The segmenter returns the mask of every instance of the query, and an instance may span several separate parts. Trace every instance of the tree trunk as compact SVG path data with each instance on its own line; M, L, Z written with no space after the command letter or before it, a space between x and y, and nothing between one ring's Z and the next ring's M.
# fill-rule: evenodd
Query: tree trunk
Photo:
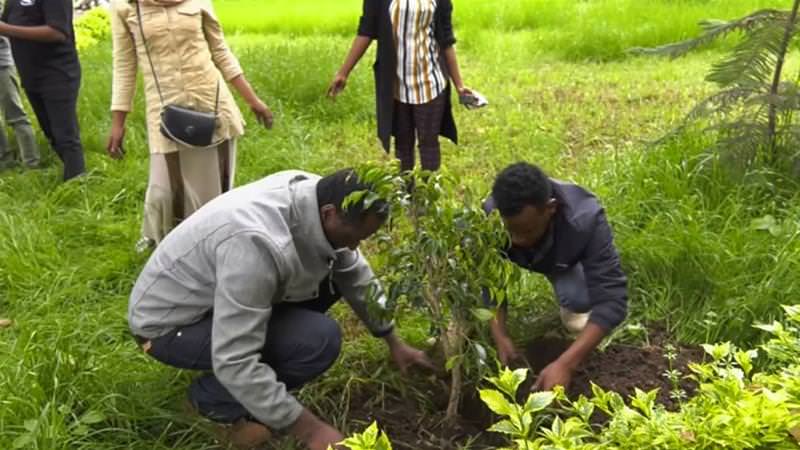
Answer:
M777 115L777 108L774 102L778 94L785 57L789 47L789 45L794 34L794 30L800 5L800 0L794 0L790 17L785 30L773 77L772 84L770 90L771 101L769 105L768 116L768 127L770 151L770 157L773 163L777 160L777 145L776 141Z
M463 359L464 328L457 318L453 318L447 329L443 334L443 344L446 361L453 357L457 358L451 368L451 382L449 399L445 419L448 424L454 425L459 416L459 407L462 395L463 386L462 369Z

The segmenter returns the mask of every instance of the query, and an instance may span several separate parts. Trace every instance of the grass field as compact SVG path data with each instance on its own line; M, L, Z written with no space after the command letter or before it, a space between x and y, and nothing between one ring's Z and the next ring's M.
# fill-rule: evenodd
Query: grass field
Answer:
M541 165L554 176L579 182L599 194L608 212L631 284L631 323L663 322L683 342L726 340L750 344L760 337L750 324L768 320L799 295L800 247L796 225L778 236L753 229L751 221L772 214L781 223L796 224L800 211L797 181L770 172L731 173L713 156L703 152L713 137L694 129L666 146L650 147L646 143L674 127L695 101L711 90L703 75L730 43L675 61L629 56L626 48L660 44L692 35L700 18L731 18L759 7L786 6L784 1L700 0L605 0L583 1L508 0L500 3L471 0L455 2L459 57L467 84L486 94L492 105L483 111L456 110L461 145L443 144L443 165L471 185L487 189L496 170L521 158ZM134 252L148 172L141 96L129 121L125 161L108 160L103 150L109 124L111 45L105 41L81 54L84 74L79 110L90 175L80 182L60 184L60 168L48 150L48 169L33 172L11 171L0 174L0 316L14 319L14 326L0 330L0 448L49 449L208 449L208 436L182 414L180 404L190 375L155 364L133 346L126 325L127 295L145 258ZM215 3L231 44L250 80L276 114L276 127L269 132L251 125L239 146L237 185L289 167L321 172L384 156L376 140L370 52L356 69L344 94L334 103L322 95L351 42L359 13L360 1L283 3L230 0ZM340 361L321 381L300 393L302 398L344 429L360 429L362 424L349 423L344 401L355 389L392 390L414 397L385 361L383 345L369 338L344 309L340 311L348 341ZM542 314L556 309L548 288L533 276L524 297L512 300L514 336L521 340ZM425 341L425 330L411 313L398 318L400 333L419 345Z

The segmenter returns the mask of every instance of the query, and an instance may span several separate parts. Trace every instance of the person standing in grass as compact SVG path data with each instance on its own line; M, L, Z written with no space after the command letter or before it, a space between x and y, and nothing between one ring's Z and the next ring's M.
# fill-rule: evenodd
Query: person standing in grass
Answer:
M335 98L345 87L349 74L373 41L378 41L377 60L374 66L376 93L378 136L385 150L389 152L390 138L394 134L396 155L403 171L411 171L415 165L415 140L418 141L422 169L433 171L438 170L441 160L438 135L442 135L457 143L457 131L451 108L449 77L453 82L459 95L471 95L471 91L463 84L456 56L455 43L451 20L452 0L365 0L357 35L343 65L335 75L327 94Z
M6 124L11 125L14 129L19 150L19 159L26 168L38 168L40 163L40 156L33 129L23 106L11 52L9 39L0 36L0 106ZM0 130L0 169L9 168L16 163L13 151L9 147L9 143L5 130Z
M387 220L388 204L379 199L367 206L363 199L344 208L345 199L355 192L368 189L349 168L324 177L300 171L284 171L223 194L198 210L173 230L154 251L139 276L130 296L128 319L132 333L143 350L158 361L179 368L206 371L189 386L189 400L200 413L215 421L231 424L225 431L225 439L239 448L251 448L265 443L273 430L286 430L312 450L322 450L344 439L340 432L314 415L289 393L324 373L336 361L342 344L339 325L325 313L342 296L374 336L385 339L392 359L404 373L410 366L434 367L423 352L409 346L393 333L393 324L375 315L385 302L381 287L357 246L374 233Z
M77 103L81 77L81 69L75 44L73 25L73 6L71 0L7 0L3 10L0 34L10 38L12 53L24 89L44 134L55 152L63 163L63 177L65 181L85 174L84 154L81 142L77 110Z
M211 199L229 190L233 185L236 156L236 141L244 132L244 120L226 83L230 83L249 105L259 123L270 129L274 117L270 110L251 88L238 61L229 49L210 0L112 0L110 12L113 44L112 125L107 147L110 157L122 158L126 117L132 109L136 83L137 68L141 66L145 84L146 116L149 147L149 179L145 198L142 238L137 246L141 251L160 242L173 227ZM183 145L167 138L160 131L160 114L162 106L173 104L199 111L218 113L213 142L220 142L216 147L199 149Z
M534 385L534 389L548 390L557 385L568 387L573 373L608 333L623 321L627 313L627 279L620 265L611 230L602 207L595 196L580 186L548 178L541 169L528 163L520 162L507 167L497 175L489 198L483 205L488 214L498 209L510 238L510 244L505 253L509 260L525 269L545 275L552 285L561 308L561 319L568 331L577 337L573 344L555 361L542 370ZM520 357L506 329L507 304L503 302L491 324L491 331L501 363L508 365ZM488 302L492 301L484 292Z

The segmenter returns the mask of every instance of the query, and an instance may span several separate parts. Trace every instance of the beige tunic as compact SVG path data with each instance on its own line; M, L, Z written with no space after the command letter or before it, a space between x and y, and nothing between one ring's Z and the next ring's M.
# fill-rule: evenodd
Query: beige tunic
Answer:
M243 134L244 120L226 83L243 73L238 61L226 44L220 24L214 13L211 0L186 0L181 2L160 0L140 0L143 29L165 104L175 104L200 111L214 111L217 88L219 84L218 122L214 140L237 138ZM160 113L162 106L143 44L135 3L127 0L111 0L111 18L113 42L113 56L112 111L131 111L135 92L137 67L141 68L143 74L147 109L147 127L150 153L171 153L179 151L179 146L166 138L159 131Z

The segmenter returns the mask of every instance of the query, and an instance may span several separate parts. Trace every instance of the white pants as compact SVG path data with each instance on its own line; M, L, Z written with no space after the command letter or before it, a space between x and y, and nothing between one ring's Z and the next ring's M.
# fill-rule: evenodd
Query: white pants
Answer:
M181 221L209 201L232 188L235 168L236 152L236 140L229 140L212 149L181 148L178 152L165 154L154 153L150 155L149 181L145 197L144 214L142 229L143 237L157 244Z

